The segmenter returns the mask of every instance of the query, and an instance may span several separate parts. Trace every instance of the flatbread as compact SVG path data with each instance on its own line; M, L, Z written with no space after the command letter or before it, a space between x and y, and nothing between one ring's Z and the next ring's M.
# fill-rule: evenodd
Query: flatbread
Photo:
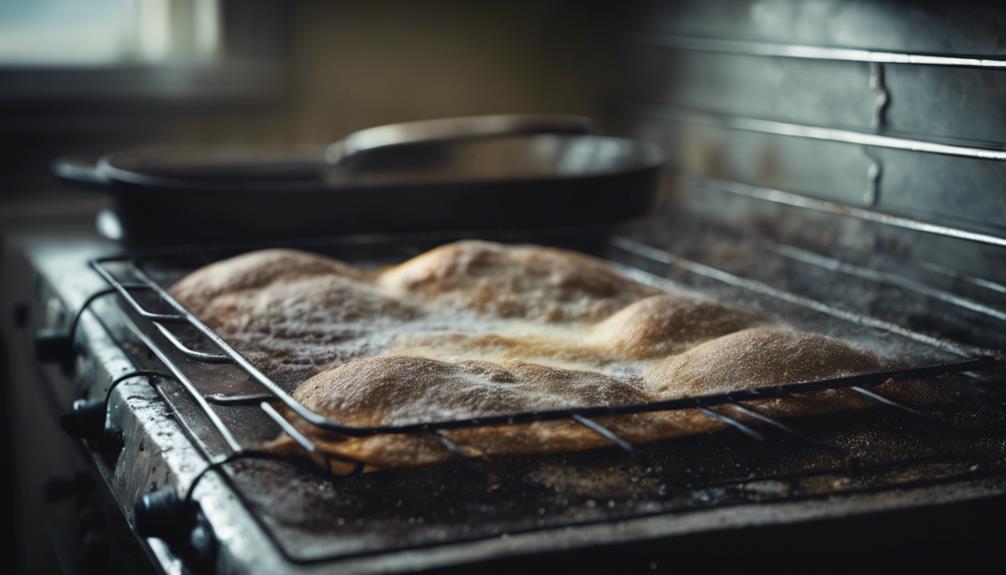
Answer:
M570 251L527 245L510 246L480 241L461 241L441 247L385 270L363 270L317 255L287 250L253 252L199 269L171 288L171 294L268 375L293 390L293 396L310 409L350 426L384 426L579 406L621 405L837 377L883 369L889 363L872 353L828 337L794 330L758 311L719 303L692 292L663 292L625 276L601 260ZM609 441L572 420L445 431L444 435L471 456L580 450L609 445ZM432 464L452 457L444 443L428 435L383 434L365 437L346 437L316 429L287 412L287 417L325 453L364 464L371 470ZM630 441L640 443L721 429L725 424L693 410L601 417L597 421ZM830 390L783 400L761 400L756 406L768 416L790 417L865 406L863 398L850 392ZM302 448L283 435L269 445L274 450L297 452ZM348 471L352 465L335 462L333 471ZM883 385L896 394L907 388Z

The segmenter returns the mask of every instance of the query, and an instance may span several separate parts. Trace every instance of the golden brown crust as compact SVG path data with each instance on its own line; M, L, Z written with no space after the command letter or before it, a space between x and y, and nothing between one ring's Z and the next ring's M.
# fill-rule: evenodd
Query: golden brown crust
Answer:
M824 379L880 370L882 366L880 359L871 353L858 350L841 341L815 334L782 328L759 327L745 330L708 341L679 355L668 358L646 375L644 385L649 393L662 398L719 394L742 389Z
M398 425L417 422L584 405L620 405L687 396L706 395L876 370L883 366L876 357L832 339L793 330L758 328L719 338L665 362L646 375L644 390L594 373L550 368L531 364L499 365L483 362L446 363L417 357L391 356L354 361L314 377L298 389L294 396L312 410L354 426ZM610 445L607 440L573 421L557 421L448 431L443 432L470 456L576 451ZM369 469L424 465L449 459L452 454L442 445L428 437L409 435L342 438L320 433L302 422L299 426L327 452L367 463ZM724 429L724 423L692 409L598 418L599 422L634 444ZM770 417L798 417L869 406L866 397L840 389L814 392L788 398L748 401L747 405ZM893 398L931 401L935 399L930 386L913 382L886 382L877 390ZM744 413L719 405L730 418L748 420ZM757 356L758 365L746 363ZM276 445L289 445L288 439Z
M594 372L565 370L523 362L502 365L479 361L445 362L420 357L398 356L381 356L356 360L318 374L298 387L293 397L309 408L355 426L391 425L577 406L629 404L643 402L648 398L632 385Z
M203 314L204 306L219 295L263 287L276 280L289 281L296 278L318 275L333 275L361 279L361 272L343 263L324 257L296 250L280 249L268 249L244 254L208 265L185 277L171 288L171 295L180 303L199 317Z
M612 446L609 441L583 426L568 420L517 425L511 425L444 431L443 433L469 457L478 457L505 454L538 454L577 451ZM336 438L314 433L312 437L322 452L351 460L365 462L367 471L428 465L451 459L452 455L441 443L427 435L384 435L348 438ZM661 414L647 414L613 417L599 417L595 420L627 440L637 444L719 430L726 425L693 410ZM269 448L289 453L302 453L292 440L284 436L271 443ZM351 471L353 465L336 465L331 470L343 473Z
M528 245L508 246L482 241L462 241L439 247L384 272L378 280L380 285L393 293L443 305L468 309L502 318L523 318L551 322L599 320L640 298L659 293L656 289L624 277L600 260L570 251Z
M692 344L735 332L769 320L760 312L721 304L702 298L681 294L660 294L643 299L626 307L600 323L594 329L592 341L631 358L665 357Z

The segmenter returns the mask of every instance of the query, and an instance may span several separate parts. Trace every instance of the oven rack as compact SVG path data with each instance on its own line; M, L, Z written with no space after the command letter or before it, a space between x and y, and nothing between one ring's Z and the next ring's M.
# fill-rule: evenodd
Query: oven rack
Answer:
M320 457L331 471L335 462L352 464L354 472L362 471L365 463L323 451L273 405L281 405L291 414L315 428L348 437L403 434L429 435L456 457L469 458L465 450L442 432L460 429L564 420L575 422L627 452L637 451L631 443L597 421L594 417L686 410L693 410L737 430L756 441L767 441L767 435L740 419L754 420L792 439L824 449L841 450L809 437L785 423L760 412L742 402L781 398L801 393L831 389L847 389L878 404L943 425L950 425L942 419L888 398L866 387L892 380L916 379L992 368L997 363L993 357L979 353L963 356L960 360L811 381L795 382L770 387L749 389L728 393L613 406L586 406L380 426L351 426L307 408L253 365L212 330L171 297L143 268L146 256L126 254L93 259L88 264L109 286L103 293L117 293L136 316L152 325L168 344L187 359L201 364L227 364L240 370L262 389L261 393L233 395L204 394L154 339L139 329L132 329L138 338L168 370L227 446L230 455L209 459L215 465L242 454L261 453L257 449L245 447L212 406L257 405L273 422L312 456ZM219 352L212 353L193 349L168 327L179 325L192 327ZM135 297L140 291L152 294L171 312L152 311ZM121 280L107 268L111 264L125 266L130 280ZM716 407L730 407L738 416L729 415ZM699 266L693 262L676 262Z

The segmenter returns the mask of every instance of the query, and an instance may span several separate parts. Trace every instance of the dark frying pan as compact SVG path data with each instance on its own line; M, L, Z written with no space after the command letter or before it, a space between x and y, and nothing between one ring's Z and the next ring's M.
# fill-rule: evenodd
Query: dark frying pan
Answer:
M152 148L113 153L91 162L68 159L57 160L53 170L60 179L82 188L110 192L125 236L131 243L190 243L195 241L284 239L357 233L492 229L523 229L611 224L647 212L652 203L663 158L658 148L633 141L590 134L590 121L574 116L505 115L434 120L377 127L355 133L334 145L288 149Z

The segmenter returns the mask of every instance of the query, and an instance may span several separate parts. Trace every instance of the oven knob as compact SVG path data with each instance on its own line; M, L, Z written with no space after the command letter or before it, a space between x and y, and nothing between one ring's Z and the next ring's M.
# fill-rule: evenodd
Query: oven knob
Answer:
M144 494L137 502L134 509L134 517L136 530L143 537L154 537L170 542L187 539L196 523L197 506L194 502L183 500L173 488L164 488Z
M71 411L64 414L60 417L60 425L65 432L74 438L91 440L101 437L105 431L106 406L104 401L95 399L80 399L73 403Z
M181 498L173 488L163 488L142 496L134 508L134 519L137 532L143 537L151 537L160 539L165 542L174 554L194 573L212 572L217 555L217 540L210 524L200 512L198 503Z
M59 328L45 328L36 332L34 339L34 352L36 360L42 363L57 363L66 364L72 361L74 352L73 347L73 339L65 329Z

